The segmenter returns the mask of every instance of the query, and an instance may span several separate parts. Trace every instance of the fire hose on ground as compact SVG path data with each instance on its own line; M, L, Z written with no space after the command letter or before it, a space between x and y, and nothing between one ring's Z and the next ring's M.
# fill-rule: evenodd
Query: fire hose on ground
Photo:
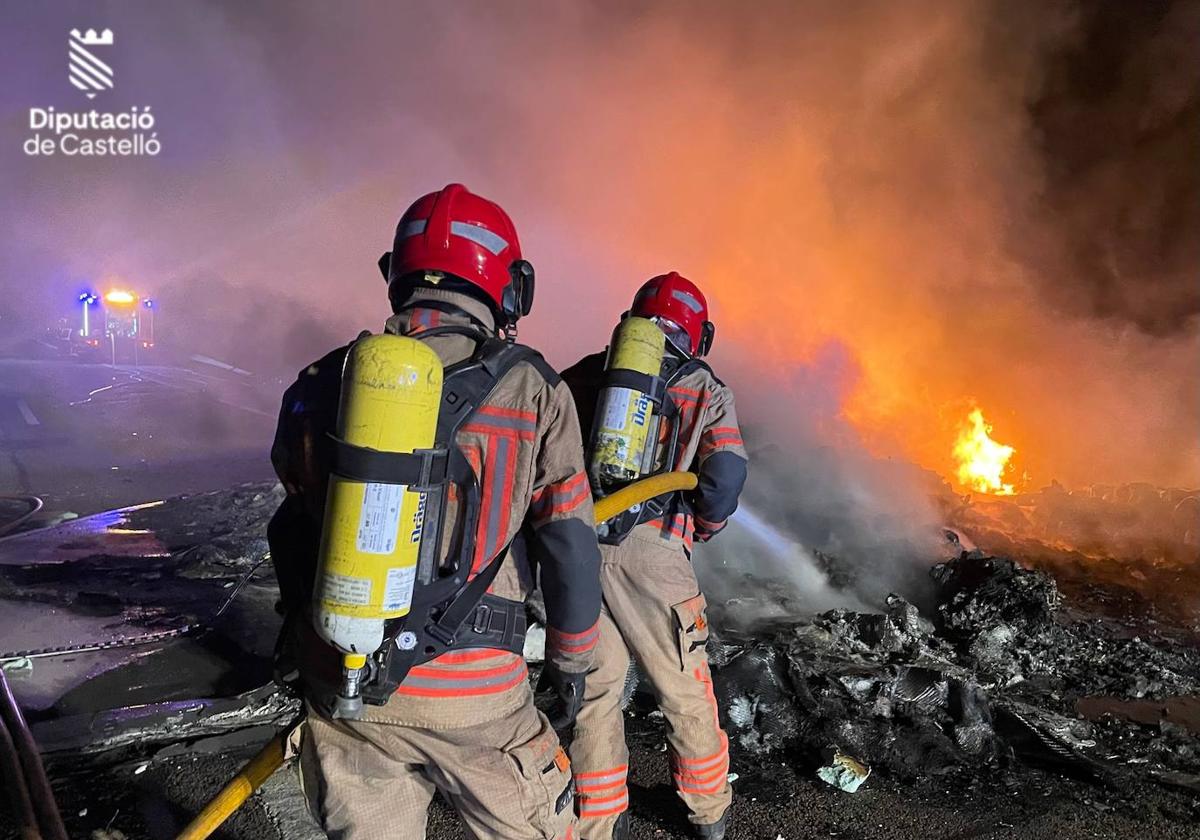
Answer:
M204 808L178 836L176 840L205 840L223 824L284 762L286 741L290 733L286 729L270 740ZM697 476L690 472L672 472L649 477L633 483L610 495L595 501L595 518L597 522L603 522L624 511L665 493L690 490L697 486Z
M21 822L21 840L67 840L67 835L36 744L4 674L0 668L0 759L3 763L3 776L17 816Z
M33 495L0 495L0 501L9 501L22 502L28 505L29 509L12 520L0 524L0 537L14 531L43 509L44 503L41 498Z

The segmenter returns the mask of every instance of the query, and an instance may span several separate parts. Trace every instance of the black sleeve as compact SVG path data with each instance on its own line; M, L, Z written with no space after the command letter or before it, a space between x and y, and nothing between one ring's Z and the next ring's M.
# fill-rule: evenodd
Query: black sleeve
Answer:
M584 445L588 446L599 392L603 379L604 367L607 353L603 351L585 357L575 364L561 373L562 379L568 386L575 404Z
M692 506L697 517L713 524L721 523L734 513L747 477L747 460L733 451L717 451L708 457L700 464L698 472L698 485L693 495Z
M268 524L267 537L283 601L289 611L302 610L311 599L321 528L321 514L332 451L327 432L335 431L342 371L348 346L334 351L305 368L284 393L271 453L272 465L289 493Z
M341 390L341 375L350 344L333 351L306 367L284 394L271 454L272 463L278 476L290 492L322 494L332 462L333 445L328 436L335 431Z
M543 592L549 626L566 633L579 633L594 627L600 611L601 595L598 583L600 557L594 529L578 518L569 518L549 522L536 529L528 547L539 568L540 586Z

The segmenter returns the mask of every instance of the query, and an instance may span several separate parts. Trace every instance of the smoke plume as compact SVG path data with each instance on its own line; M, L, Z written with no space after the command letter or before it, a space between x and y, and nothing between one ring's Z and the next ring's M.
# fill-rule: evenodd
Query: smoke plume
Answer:
M364 327L379 329L387 311L375 261L408 201L449 181L462 181L510 209L538 275L538 300L521 336L564 365L601 346L641 279L676 268L707 289L718 328L714 366L737 393L741 415L794 464L794 479L768 495L844 521L837 533L871 532L864 522L900 519L923 480L880 479L874 464L908 462L951 476L953 431L978 404L1035 488L1055 478L1070 485L1133 480L1200 486L1197 253L1200 104L1200 4L1168 0L1138 3L947 0L842 3L766 0L749 7L718 3L359 4L335 10L325 3L247 4L66 3L9 8L12 41L4 56L2 213L11 244L0 258L0 278L9 315L60 307L82 283L115 276L166 299L159 327L190 347L254 370L292 371ZM75 25L112 26L118 83L103 107L153 106L165 151L156 159L29 159L20 152L28 107L86 108L66 82L64 38Z

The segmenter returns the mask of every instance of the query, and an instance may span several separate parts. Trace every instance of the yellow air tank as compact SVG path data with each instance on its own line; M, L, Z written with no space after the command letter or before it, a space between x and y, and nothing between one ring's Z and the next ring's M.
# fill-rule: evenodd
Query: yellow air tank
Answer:
M650 395L629 387L610 386L603 389L599 396L594 424L590 477L595 488L627 483L651 471L657 437L657 424ZM621 320L614 332L606 365L606 371L627 370L651 376L659 376L665 345L665 335L656 324L647 319L631 316Z
M408 614L414 588L426 496L403 485L362 482L333 473L330 478L314 596L315 627L320 636L343 653L343 684L339 699L339 713L351 717L361 708L360 681L367 657L383 643L385 621ZM337 435L349 444L382 452L407 453L434 446L444 372L436 352L415 339L386 334L366 337L352 345L344 365Z

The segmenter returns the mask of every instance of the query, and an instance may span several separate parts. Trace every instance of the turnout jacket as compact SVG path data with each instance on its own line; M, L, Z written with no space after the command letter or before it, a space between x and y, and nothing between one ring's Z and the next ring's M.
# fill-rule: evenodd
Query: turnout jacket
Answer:
M568 387L551 374L551 381L531 363L521 362L507 372L457 436L457 444L473 467L483 494L471 577L508 546L510 550L488 592L522 602L540 580L548 615L547 658L564 671L580 673L590 668L600 608L599 561L592 506L576 412ZM305 536L303 550L275 560L296 566L278 570L285 603L292 610L302 610L301 647L319 645L334 663L338 656L311 631L311 600L325 493L333 453L326 439L312 430L335 428L337 404L306 386L331 372L320 368L344 357L338 352L308 367L284 396L272 461L289 494L284 506L293 508L284 522ZM411 670L386 706L365 705L362 719L441 728L473 724L505 715L525 701L529 691L525 662L521 655L494 649L453 650ZM494 319L485 305L465 295L436 289L420 289L386 324L385 331L426 341L447 367L470 356L477 345L464 335L436 335L421 339L423 331L444 325L477 326L494 335ZM451 495L443 537L443 554L454 528L455 500Z
M638 525L634 530L643 536L657 536L665 541L680 544L690 553L694 535L704 540L721 529L736 509L747 475L747 456L739 426L732 392L705 367L697 367L677 379L667 390L679 413L679 430L675 463L664 464L668 431L667 423L660 424L659 451L655 470L680 470L697 472L699 486L685 498L676 497L668 506L663 516ZM562 373L575 401L585 443L590 443L593 420L600 391L603 385L606 351L586 357Z

